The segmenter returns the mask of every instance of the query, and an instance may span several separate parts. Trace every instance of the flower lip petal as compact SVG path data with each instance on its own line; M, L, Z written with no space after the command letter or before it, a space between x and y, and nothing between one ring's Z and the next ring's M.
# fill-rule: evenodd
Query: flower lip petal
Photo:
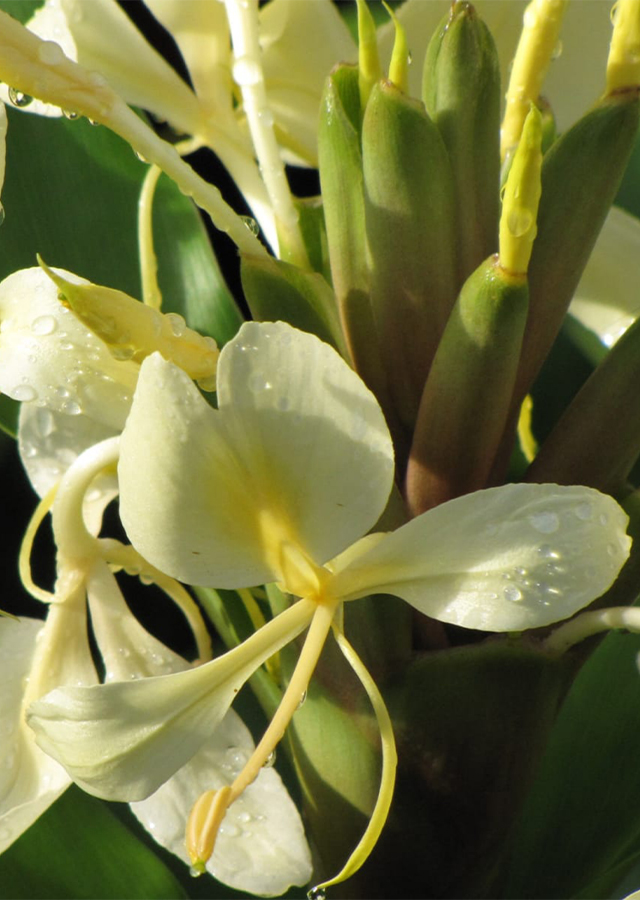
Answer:
M228 810L217 838L214 853L207 865L208 871L218 880L236 890L264 896L278 896L287 891L290 886L307 884L311 876L311 861L300 816L275 769L263 769L257 779ZM184 838L184 824L195 801L205 790L220 788L232 781L253 751L254 745L250 734L235 712L230 710L217 728L215 733L189 762L145 801L132 804L132 811L160 844L190 864Z
M609 589L628 556L631 542L625 533L628 517L612 498L590 488L543 484L511 484L462 496L425 513L376 542L366 537L361 555L350 549L341 564L340 556L332 562L336 572L335 590L347 600L377 592L396 594L430 617L461 626L488 631L516 631L543 626L567 618L590 603Z
M218 411L211 409L185 375L158 357L150 357L142 366L132 409L122 437L119 470L122 520L131 542L152 564L185 582L228 588L244 587L282 579L278 551L287 542L320 565L370 529L385 507L393 479L393 449L384 418L375 398L334 350L316 338L281 323L247 323L221 353L218 370Z

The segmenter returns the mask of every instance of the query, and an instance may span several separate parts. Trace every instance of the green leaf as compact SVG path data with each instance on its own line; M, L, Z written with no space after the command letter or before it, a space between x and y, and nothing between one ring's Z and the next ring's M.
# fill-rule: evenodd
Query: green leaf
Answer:
M37 897L46 900L71 900L78 898L91 898L133 900L171 900L187 896L177 880L155 854L141 843L105 804L72 787L0 858L0 898L14 898L18 900Z
M38 8L44 5L44 0L1 0L0 5L1 10L24 24L30 19Z
M526 802L516 834L509 878L503 896L509 898L606 897L623 878L625 869L636 863L640 846L640 768L638 764L638 743L640 739L640 680L636 660L640 645L640 636L614 633L606 638L581 670L563 706L553 731L536 780Z

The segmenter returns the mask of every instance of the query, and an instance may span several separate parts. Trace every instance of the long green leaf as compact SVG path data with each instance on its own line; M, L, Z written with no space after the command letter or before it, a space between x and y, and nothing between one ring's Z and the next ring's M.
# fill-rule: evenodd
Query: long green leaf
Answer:
M640 680L636 660L640 645L640 636L615 633L608 636L582 669L564 704L553 732L537 778L524 809L515 841L510 876L503 895L508 898L585 897L606 897L622 879L625 867L633 865L640 847L640 767L638 763L638 745L640 738Z
M101 802L72 787L39 819L37 823L0 858L0 898L18 900L37 897L43 900L73 900L80 898L135 900L176 900L187 896L177 880L163 863Z

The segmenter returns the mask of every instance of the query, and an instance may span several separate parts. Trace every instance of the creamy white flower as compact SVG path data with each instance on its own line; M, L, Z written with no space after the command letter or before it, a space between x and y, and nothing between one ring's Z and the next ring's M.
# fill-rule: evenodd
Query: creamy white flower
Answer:
M395 593L426 614L446 622L489 631L513 631L545 625L570 616L608 589L629 553L625 514L611 498L586 488L549 485L507 485L463 497L425 513L391 534L367 534L384 510L394 478L393 449L384 419L372 394L331 347L282 323L247 323L221 353L218 374L218 410L210 408L183 372L155 355L144 362L131 411L122 437L119 470L122 518L133 545L159 568L187 582L235 589L272 581L301 599L238 647L196 670L138 682L57 690L31 707L30 721L40 744L89 790L102 796L132 800L148 795L198 750L225 714L240 687L258 666L312 623L300 661L307 683L335 612L342 602L379 592Z

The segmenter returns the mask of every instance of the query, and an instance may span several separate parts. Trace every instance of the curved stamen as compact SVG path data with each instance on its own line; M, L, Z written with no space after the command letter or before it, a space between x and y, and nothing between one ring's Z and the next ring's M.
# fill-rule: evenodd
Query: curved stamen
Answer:
M363 865L375 846L387 819L394 791L397 762L397 754L392 724L388 711L378 688L366 667L343 633L341 626L333 624L333 633L340 650L365 689L373 708L379 729L382 748L382 767L380 785L377 799L367 827L363 835L342 869L336 876L316 886L309 892L309 896L321 896L326 888L339 883L350 877Z
M45 590L36 585L32 577L30 561L36 535L39 528L54 502L59 486L59 481L48 491L38 504L29 522L21 544L18 562L20 579L26 591L36 599L48 603L54 599L54 593Z
M187 831L187 847L195 871L201 871L214 849L216 835L227 809L257 777L278 744L305 694L323 648L340 600L317 604L303 647L289 683L278 707L264 735L242 770L229 788L224 788L220 791L208 791L199 798L190 816ZM206 855L200 855L201 848L206 848Z

